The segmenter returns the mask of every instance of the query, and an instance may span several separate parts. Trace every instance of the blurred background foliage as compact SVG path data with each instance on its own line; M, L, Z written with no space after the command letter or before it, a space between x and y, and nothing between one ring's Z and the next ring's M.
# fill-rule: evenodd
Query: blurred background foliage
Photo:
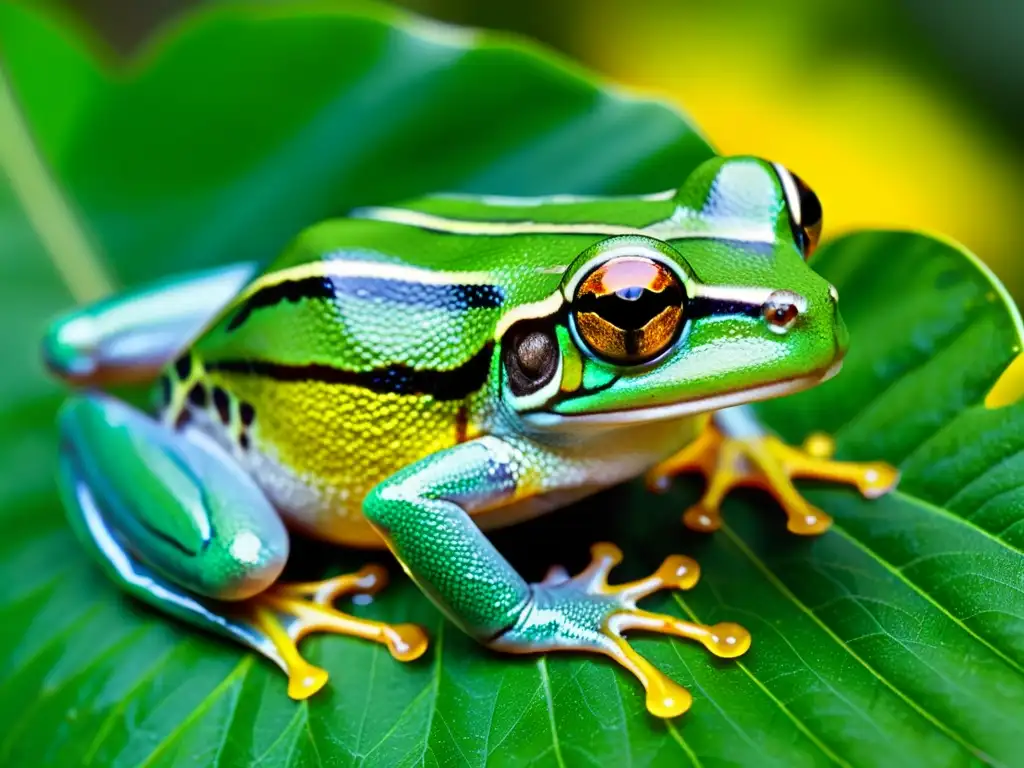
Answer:
M610 79L641 92L663 96L687 111L721 152L758 154L783 162L810 181L825 205L827 234L832 236L864 226L921 229L951 236L967 245L995 269L1019 300L1024 296L1024 269L1018 264L1018 228L1024 209L1024 3L1019 0L792 0L557 0L403 0L397 4L434 19L525 34L566 53ZM130 54L150 32L196 4L200 0L151 0L141 4L118 0L63 0L59 3L90 25L117 51Z

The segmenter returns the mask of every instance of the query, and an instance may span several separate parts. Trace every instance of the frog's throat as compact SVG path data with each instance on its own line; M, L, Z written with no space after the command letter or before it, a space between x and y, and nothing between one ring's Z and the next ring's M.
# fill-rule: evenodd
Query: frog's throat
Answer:
M707 397L651 407L568 415L540 412L526 414L522 417L528 426L540 430L549 430L587 428L611 428L672 419L714 411L742 404L784 396L815 386L833 377L840 371L843 361L841 357L823 372Z

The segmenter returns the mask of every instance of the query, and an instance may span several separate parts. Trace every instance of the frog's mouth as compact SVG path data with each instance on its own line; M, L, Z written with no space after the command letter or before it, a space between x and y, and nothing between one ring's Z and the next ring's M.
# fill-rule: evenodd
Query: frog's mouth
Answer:
M842 368L843 360L842 355L822 372L708 397L661 405L622 410L565 415L547 412L524 414L523 418L529 426L541 430L588 428L613 428L673 419L710 412L738 405L789 395L815 386L835 376Z

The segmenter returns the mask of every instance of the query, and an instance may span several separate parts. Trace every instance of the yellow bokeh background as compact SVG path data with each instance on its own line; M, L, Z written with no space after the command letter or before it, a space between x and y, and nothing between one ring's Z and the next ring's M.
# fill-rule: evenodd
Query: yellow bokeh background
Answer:
M866 226L922 230L951 237L974 251L1001 276L1017 299L1024 298L1024 268L1018 266L1018 223L1024 213L1024 42L1024 4L1014 2L973 4L955 0L523 0L396 0L392 3L437 20L519 33L558 49L604 76L640 93L662 96L689 114L720 153L760 155L785 164L806 179L823 200L826 238ZM132 50L149 32L203 0L163 0L159 3L126 4L113 0L54 0L81 16L121 50Z
M707 4L679 3L671 17L637 11L626 2L596 2L577 31L584 57L598 63L602 70L636 90L665 96L689 114L721 153L761 155L785 164L807 180L823 200L827 236L865 227L905 228L943 233L967 245L1015 287L1024 275L1017 275L1018 227L1024 215L1024 163L1020 149L976 110L893 55L856 48L831 55L815 43L815 17L800 24L778 13L778 4L744 5L745 14L734 14L736 3ZM813 6L794 0L783 4L811 14Z

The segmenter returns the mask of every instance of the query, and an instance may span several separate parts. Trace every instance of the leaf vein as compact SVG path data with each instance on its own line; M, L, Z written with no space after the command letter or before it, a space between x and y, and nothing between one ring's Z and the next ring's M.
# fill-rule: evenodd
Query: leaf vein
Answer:
M994 653L1018 673L1024 675L1024 668L995 646L972 630L960 619L942 605L931 595L906 576L903 569L896 568L884 558L861 542L837 524L834 529L838 534L881 565L916 593L937 609L971 637Z
M741 660L737 660L736 664L747 676L812 743L832 762L845 768L849 768L849 764L841 759L823 742L811 730L803 720L797 717L787 705L771 692ZM693 621L697 623L702 623L699 617L689 606L681 595L673 593L673 597L684 613Z
M721 530L779 592L824 631L840 647L846 651L852 659L869 671L875 678L889 689L909 706L948 737L968 750L974 755L982 754L982 750L973 745L963 737L904 693L869 664L845 642L812 610L798 598L765 564L730 527L723 525Z
M542 655L538 658L537 666L541 679L546 701L552 738L552 743L557 764L562 768L565 768L565 763L562 755L560 742L557 731L552 693L547 669L546 656Z
M171 730L165 736L151 751L149 755L140 763L138 768L147 768L178 738L185 733L188 727L207 711L228 691L236 680L243 679L251 668L254 660L254 655L250 653L244 653L241 659L232 670L203 700L192 712Z

